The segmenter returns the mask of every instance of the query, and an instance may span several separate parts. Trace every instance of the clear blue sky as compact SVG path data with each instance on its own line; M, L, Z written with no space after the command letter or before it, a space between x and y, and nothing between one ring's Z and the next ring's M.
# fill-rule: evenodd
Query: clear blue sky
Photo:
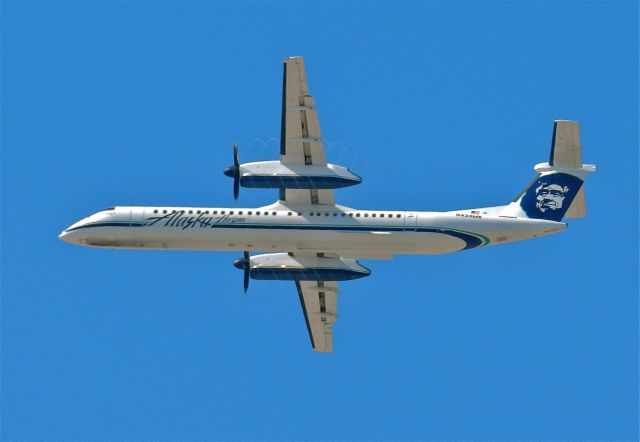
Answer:
M424 439L638 440L638 2L424 2L420 3L92 1L3 1L1 13L2 99L2 345L1 349L2 437L6 440ZM571 221L568 231L543 239L437 257L399 257L392 261L364 261L374 275L342 286L332 355L312 353L293 283L252 282L249 296L242 295L242 274L232 266L233 253L118 251L73 247L56 239L60 230L87 214L114 205L175 205L234 206L231 181L221 173L231 162L231 143L239 140L242 160L275 159L280 131L281 61L286 55L305 55L312 94L316 97L330 161L348 166L365 178L361 186L336 192L339 203L358 208L445 210L502 204L511 200L533 176L532 165L548 160L553 119L580 120L585 161L599 165L587 188L589 218ZM277 197L274 191L242 189L239 206L267 205Z

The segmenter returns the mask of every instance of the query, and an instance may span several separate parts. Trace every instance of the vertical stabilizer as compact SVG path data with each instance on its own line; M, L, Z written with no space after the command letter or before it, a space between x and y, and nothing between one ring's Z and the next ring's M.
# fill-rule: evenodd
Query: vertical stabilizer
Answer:
M555 221L561 221L564 216L575 218L586 216L586 203L583 183L588 174L595 171L595 165L582 164L582 153L578 123L574 121L556 120L554 124L550 158L548 163L537 164L534 168L538 174L531 184L510 204L500 214L504 216L522 217Z
M569 208L565 214L565 218L583 218L587 216L586 209L586 205L585 188L586 187L582 186L575 197Z
M549 163L551 166L555 166L576 169L582 168L582 152L580 138L579 124L574 121L558 120L554 122L551 152ZM581 218L586 217L586 200L584 187L581 187L565 214L565 217L572 218Z

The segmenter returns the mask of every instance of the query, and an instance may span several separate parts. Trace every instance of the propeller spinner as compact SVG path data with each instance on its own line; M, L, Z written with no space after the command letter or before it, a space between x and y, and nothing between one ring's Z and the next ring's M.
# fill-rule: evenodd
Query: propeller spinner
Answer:
M250 264L250 256L248 251L243 251L243 258L234 260L233 264L236 268L244 270L244 278L243 285L245 294L246 294L249 286L250 272L251 267Z
M238 150L238 145L236 142L233 146L233 166L228 167L223 170L225 175L234 179L233 191L234 199L237 200L239 195L240 181L240 166Z

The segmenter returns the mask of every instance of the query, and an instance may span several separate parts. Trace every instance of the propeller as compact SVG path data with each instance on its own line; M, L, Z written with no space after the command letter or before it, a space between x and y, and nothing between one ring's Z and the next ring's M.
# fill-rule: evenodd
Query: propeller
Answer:
M243 251L243 258L234 260L233 265L239 269L244 270L244 278L243 285L245 294L246 294L249 286L250 272L250 256L248 251Z
M234 179L233 191L234 199L237 200L239 195L240 181L240 166L238 150L238 144L234 142L233 149L233 166L228 167L223 170L225 175Z

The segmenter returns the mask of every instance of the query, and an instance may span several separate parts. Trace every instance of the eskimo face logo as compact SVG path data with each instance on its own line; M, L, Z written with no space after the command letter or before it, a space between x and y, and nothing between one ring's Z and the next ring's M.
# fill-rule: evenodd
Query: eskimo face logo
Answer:
M564 200L569 190L568 186L563 186L556 184L552 184L544 182L541 182L539 187L536 188L536 203L535 207L541 212L545 213L548 209L554 211L562 208Z
M567 210L571 205L577 193L580 189L583 183L581 179L572 175L560 172L552 173L538 176L534 182L528 187L521 199L520 204L523 210L529 218L556 221L561 221Z

